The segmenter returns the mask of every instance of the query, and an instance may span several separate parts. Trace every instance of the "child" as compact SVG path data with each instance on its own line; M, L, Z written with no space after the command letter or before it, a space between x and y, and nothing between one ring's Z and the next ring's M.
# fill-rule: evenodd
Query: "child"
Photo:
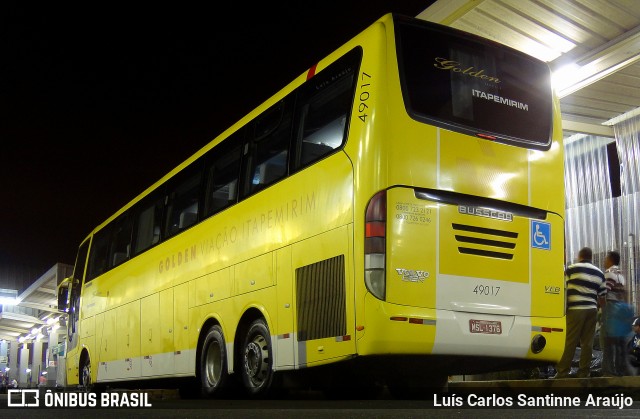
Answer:
M636 369L640 367L640 317L634 319L632 323L632 327L634 335L631 339L628 344L629 350L629 360L631 365Z

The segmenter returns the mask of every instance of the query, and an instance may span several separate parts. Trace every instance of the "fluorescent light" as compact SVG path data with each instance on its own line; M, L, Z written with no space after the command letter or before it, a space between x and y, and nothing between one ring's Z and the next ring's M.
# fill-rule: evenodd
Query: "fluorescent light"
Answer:
M570 86L576 81L579 80L578 74L581 67L574 63L571 63L564 66L553 72L551 77L552 85L555 89L558 92L565 89Z
M16 298L8 297L0 297L0 305L5 305L10 306L17 305L18 303Z

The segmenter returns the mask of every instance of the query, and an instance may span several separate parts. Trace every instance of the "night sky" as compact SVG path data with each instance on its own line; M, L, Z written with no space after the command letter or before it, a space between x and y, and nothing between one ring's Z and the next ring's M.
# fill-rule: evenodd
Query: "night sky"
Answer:
M65 5L58 1L28 6L0 2L0 266L23 266L46 270L58 262L73 264L78 244L98 224L255 107L386 12L394 12L414 16L430 6L431 0L333 0L329 1L261 2L233 2L234 6L223 6L224 2L208 2L208 6L151 3L146 7L108 2Z

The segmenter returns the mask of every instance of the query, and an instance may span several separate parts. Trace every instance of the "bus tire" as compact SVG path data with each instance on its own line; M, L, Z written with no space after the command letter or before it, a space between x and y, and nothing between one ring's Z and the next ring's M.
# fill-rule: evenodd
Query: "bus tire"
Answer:
M274 376L273 365L273 354L269 330L264 319L260 318L252 322L247 330L240 353L241 357L240 371L244 387L249 396L254 397L266 396L271 388Z
M90 358L87 356L82 359L80 366L80 380L79 384L81 388L84 392L91 392L93 389L93 385L91 375L91 367Z
M90 392L100 394L105 391L104 385L99 385L93 382L91 372L91 363L90 358L88 354L82 357L79 365L80 376L79 374L79 389L84 392L88 393Z
M208 331L203 343L200 360L201 393L205 397L213 397L221 394L227 383L228 379L228 374L226 346L221 327L218 325L214 325Z

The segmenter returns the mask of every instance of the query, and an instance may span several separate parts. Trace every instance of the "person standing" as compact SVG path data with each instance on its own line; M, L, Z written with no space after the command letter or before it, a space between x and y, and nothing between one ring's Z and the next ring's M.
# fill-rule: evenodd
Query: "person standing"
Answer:
M598 302L603 300L606 293L605 280L603 272L592 264L592 249L584 246L578 253L578 261L567 268L565 273L567 292L566 338L564 352L556 367L557 373L553 378L568 378L573 357L579 342L581 351L577 378L586 378L590 376L590 368L597 317Z
M608 251L604 261L606 287L607 291L603 311L603 321L601 331L604 336L603 359L603 375L608 376L624 376L627 372L627 367L625 349L625 339L628 334L628 324L632 317L632 311L626 302L625 279L619 267L620 259L619 253L615 251Z
M638 371L640 371L640 317L633 319L632 326L633 334L632 338L628 341L628 348L629 361L631 366L633 370L633 375L638 375Z

